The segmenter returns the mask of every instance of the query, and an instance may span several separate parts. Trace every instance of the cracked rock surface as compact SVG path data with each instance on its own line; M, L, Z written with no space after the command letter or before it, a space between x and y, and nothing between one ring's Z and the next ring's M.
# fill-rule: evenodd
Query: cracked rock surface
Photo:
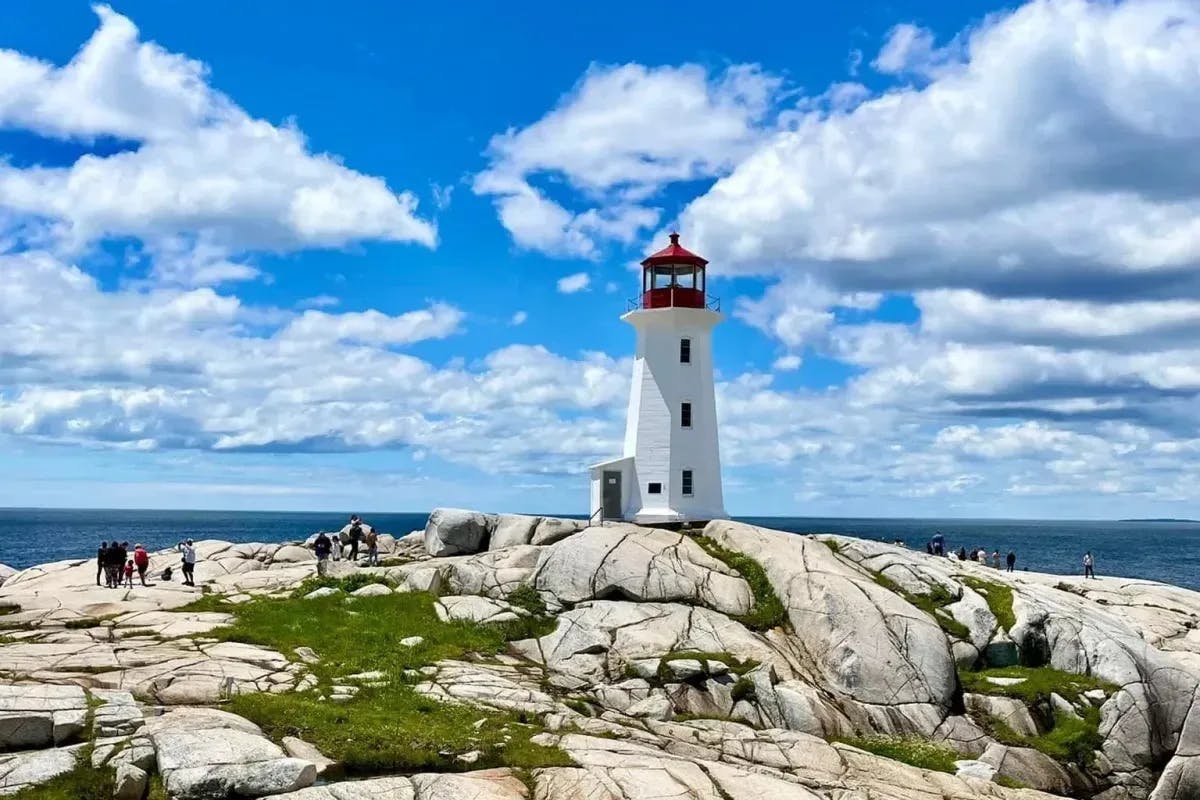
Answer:
M1194 800L1200 796L1200 594L1152 582L1009 573L874 542L782 533L731 522L711 522L704 535L757 561L786 612L783 626L767 630L747 628L757 601L745 577L701 548L688 534L623 525L586 526L582 521L444 509L432 514L425 530L397 539L382 537L388 565L330 564L335 576L370 574L376 581L366 593L433 591L439 618L489 624L528 619L531 589L554 617L544 636L510 643L508 653L437 661L405 673L405 682L430 699L516 713L545 729L535 740L564 751L575 764L520 773L508 770L342 777L317 748L299 740L270 741L253 723L218 708L231 693L304 691L314 686L316 654L299 647L293 654L208 637L230 614L178 610L198 597L197 590L157 578L179 555L153 554L150 587L98 589L92 560L60 562L15 573L0 583L0 604L15 607L0 645L0 795L34 785L71 769L87 740L93 766L113 770L121 796L138 796L157 772L171 798L277 797L292 800L749 800L766 797L805 800L1031 800L1058 796L1119 800ZM235 603L290 593L316 570L307 545L198 543L197 582ZM1018 662L1088 676L1105 688L1055 694L1039 706L976 686L964 694L957 672ZM1057 760L1031 746L1055 716L1099 719L1099 747L1083 765ZM956 758L959 775L925 770L842 743L883 734L935 742ZM381 679L377 672L340 677L331 704ZM1012 628L1001 625L988 585L1012 590ZM1023 740L996 741L997 721ZM469 769L472 753L462 753L456 768ZM410 631L405 646L416 646L423 631ZM522 602L507 599L524 586Z

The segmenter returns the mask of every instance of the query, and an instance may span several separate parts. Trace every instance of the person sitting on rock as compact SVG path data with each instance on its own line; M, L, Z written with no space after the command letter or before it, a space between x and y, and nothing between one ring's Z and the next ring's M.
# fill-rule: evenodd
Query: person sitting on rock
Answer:
M327 574L328 568L328 561L333 546L329 537L322 531L317 537L313 546L317 561L317 575L323 577Z

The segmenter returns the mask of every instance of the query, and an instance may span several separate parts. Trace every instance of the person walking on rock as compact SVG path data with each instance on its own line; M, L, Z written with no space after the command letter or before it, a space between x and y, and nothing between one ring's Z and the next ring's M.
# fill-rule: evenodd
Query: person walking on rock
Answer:
M996 569L1000 569L1001 565L1001 558L998 550L994 549L991 555L991 563L992 567Z
M1094 568L1094 560L1092 555L1089 550L1085 555L1083 559L1084 573L1084 577L1095 579Z
M314 553L317 559L317 572L318 576L323 577L328 573L328 563L331 551L333 547L331 540L324 532L321 531L314 542Z
M135 566L142 586L147 586L146 579L146 574L149 564L149 556L141 543L135 545L133 560Z
M128 588L133 588L133 583L134 563L133 559L128 559L123 568L124 572L124 585Z
M105 571L107 564L108 552L108 542L102 541L97 551L96 560L97 571L96 576L96 584L99 588L101 584L101 579L102 575Z
M195 587L194 578L194 571L196 556L193 540L188 538L185 542L179 542L178 549L182 556L183 585Z
M373 527L369 526L364 540L367 548L367 562L368 566L378 566L378 535Z
M1007 569L1008 572L1013 572L1016 559L1015 552L1011 551L1007 555L1006 559Z

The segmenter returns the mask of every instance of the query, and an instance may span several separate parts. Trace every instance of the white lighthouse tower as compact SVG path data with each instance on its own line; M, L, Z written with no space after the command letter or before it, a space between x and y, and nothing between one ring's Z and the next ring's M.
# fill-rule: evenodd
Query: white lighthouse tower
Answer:
M670 234L670 245L642 261L642 293L621 318L636 329L636 350L627 415L623 457L590 467L592 520L622 520L645 524L678 523L725 518L720 470L711 343L712 330L723 318L706 294L706 260L680 246L678 233Z

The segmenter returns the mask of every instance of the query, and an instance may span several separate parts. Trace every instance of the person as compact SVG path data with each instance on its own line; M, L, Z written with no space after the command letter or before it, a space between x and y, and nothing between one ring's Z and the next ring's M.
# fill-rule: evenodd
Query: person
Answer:
M370 566L378 566L378 535L373 527L367 525L367 531L365 537L365 543L367 547L367 564Z
M958 557L961 562L967 561L967 554L965 548L960 546L960 550L958 552Z
M1090 551L1087 551L1083 559L1084 573L1085 578L1091 577L1090 578L1095 579L1094 568L1094 560Z
M133 559L128 559L124 567L124 583L127 588L133 588L133 583L134 563Z
M149 565L149 556L141 543L135 545L133 560L138 573L141 585L147 586L146 579L146 575Z
M96 562L97 565L96 584L99 588L101 584L101 577L105 570L107 559L108 542L102 541L97 551Z
M1008 572L1013 572L1016 560L1016 556L1014 552L1010 550L1006 557L1007 569Z
M106 584L107 588L118 588L120 581L119 573L124 563L124 559L119 544L114 541L109 545L105 562Z
M332 547L332 542L325 532L320 532L314 543L314 553L317 558L317 575L323 577L327 574L328 566L328 561Z
M195 586L194 579L194 569L196 558L193 540L189 538L185 541L179 543L178 549L182 556L182 570L184 579L183 584L187 586Z
M933 551L935 555L944 555L945 537L940 531L936 531L932 539Z
M357 561L360 543L363 537L363 530L360 522L356 516L352 516L349 530L350 550L349 560L353 563Z
M926 549L927 554L934 555L934 547L932 541L927 542Z
M1000 569L1001 565L1001 558L998 550L994 549L991 556L992 567L996 569Z

